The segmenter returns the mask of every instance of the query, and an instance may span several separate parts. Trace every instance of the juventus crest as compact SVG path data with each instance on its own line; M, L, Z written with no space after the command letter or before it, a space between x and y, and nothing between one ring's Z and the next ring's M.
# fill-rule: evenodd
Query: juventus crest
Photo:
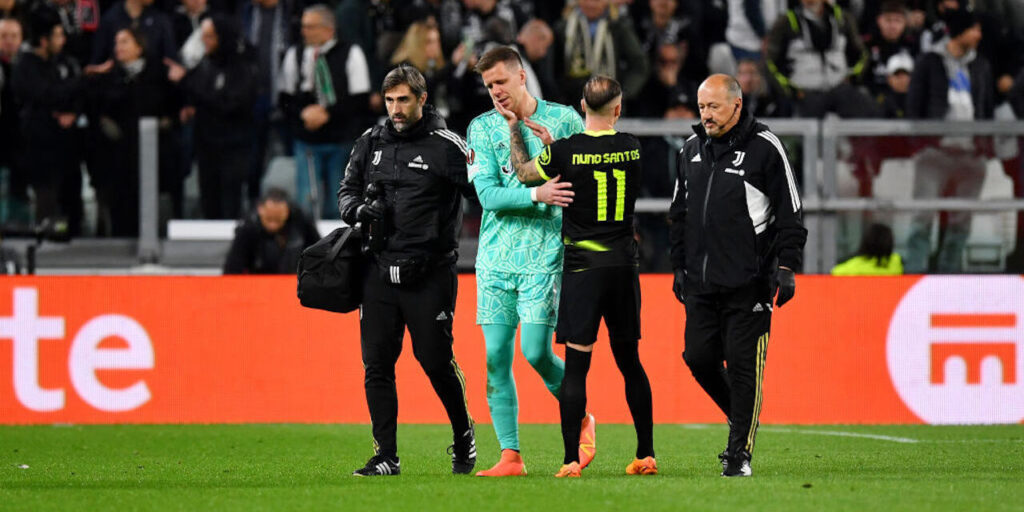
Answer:
M745 157L745 152L741 151L735 151L735 155L736 155L734 159L731 163L733 166L737 166L741 165Z

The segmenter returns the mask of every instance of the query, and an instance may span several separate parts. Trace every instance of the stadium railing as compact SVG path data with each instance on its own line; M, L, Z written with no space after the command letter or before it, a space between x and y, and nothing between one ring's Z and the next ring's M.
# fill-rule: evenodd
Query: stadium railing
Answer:
M966 211L1004 213L1024 210L1024 200L1018 198L940 199L925 199L870 197L842 197L840 173L849 165L843 158L844 142L852 137L972 136L990 136L1012 140L1020 152L1016 137L1024 137L1024 122L1002 121L970 122L851 120L829 118L822 121L811 119L763 119L776 134L788 141L790 153L799 169L808 239L805 251L804 273L827 273L841 256L839 239L844 236L843 216L871 213L904 214L920 211ZM160 237L157 167L157 125L154 119L141 119L140 124L140 237L136 240L77 239L70 246L45 248L40 253L40 267L77 267L81 264L110 268L152 263L174 267L218 267L231 238L233 221L170 221L166 237ZM622 119L618 126L619 130L642 136L690 136L693 120ZM643 213L666 213L671 201L667 198L645 198L638 201L637 211ZM476 241L467 241L464 254L470 268ZM205 237L195 238L204 230L209 231Z

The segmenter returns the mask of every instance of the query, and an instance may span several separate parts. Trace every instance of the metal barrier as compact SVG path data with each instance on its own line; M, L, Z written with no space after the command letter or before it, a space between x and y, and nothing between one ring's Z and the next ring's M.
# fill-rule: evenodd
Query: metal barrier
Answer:
M959 122L930 121L853 120L830 117L824 120L810 119L761 119L778 136L800 137L802 149L802 196L808 239L804 256L804 273L828 273L837 261L838 213L888 211L901 213L905 212L942 210L949 211L1001 212L1024 210L1024 199L977 200L973 199L919 199L897 200L877 198L839 198L837 183L840 140L845 137L924 136L936 135L969 136L1024 137L1024 122L1011 121ZM164 259L162 254L174 240L160 241L158 235L157 123L152 119L141 119L140 124L140 234L137 247L139 262L156 262ZM690 136L694 120L621 119L616 128L639 136ZM637 201L636 211L642 213L668 212L670 200L666 198L644 198Z

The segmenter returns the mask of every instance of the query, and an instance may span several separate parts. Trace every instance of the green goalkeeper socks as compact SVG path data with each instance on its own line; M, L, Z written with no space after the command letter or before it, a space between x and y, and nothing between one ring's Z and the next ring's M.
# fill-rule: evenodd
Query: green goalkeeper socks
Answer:
M542 378L546 386L557 400L565 371L565 362L555 354L552 348L552 336L554 329L546 325L532 324L522 324L521 345L522 351L527 360Z
M487 396L491 417L501 449L510 449L519 450L518 425L518 404L516 387L512 372L512 364L515 351L515 339L516 327L497 324L487 324L482 326L487 352ZM524 356L541 377L547 388L557 399L564 373L565 364L554 352L551 345L553 329L547 325L529 324L522 324L521 346Z
M487 398L491 417L501 449L510 449L519 450L518 425L518 409L517 394L512 372L512 366L516 328L512 326L496 324L488 324L482 326L486 346L487 358Z

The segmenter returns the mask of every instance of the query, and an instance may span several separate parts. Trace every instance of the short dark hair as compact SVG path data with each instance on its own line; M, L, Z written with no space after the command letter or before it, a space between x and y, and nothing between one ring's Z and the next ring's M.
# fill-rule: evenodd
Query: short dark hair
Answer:
M487 51L478 61L474 69L475 72L481 74L492 68L499 63L505 63L507 67L519 66L520 70L523 66L522 59L518 51L509 46L499 46Z
M602 110L611 102L622 95L622 90L620 84L614 79L610 77L602 75L593 75L585 84L583 90L583 98L586 103L588 109L597 112Z
M147 42L146 41L145 34L138 29L130 27L126 27L118 31L117 33L123 32L127 32L133 39L140 48L145 55ZM116 38L116 32L115 35Z
M268 202L288 203L290 199L288 193L280 187L270 187L260 197L258 204L262 205Z
M29 43L34 47L40 47L43 39L49 39L53 33L53 29L58 26L62 26L61 20L56 10L45 4L37 4L30 13L29 18Z
M401 64L389 72L384 79L381 88L381 93L384 94L388 91L402 84L408 85L414 95L418 98L425 94L427 89L424 76L414 67L405 64Z
M902 0L886 0L881 3L881 6L879 10L879 14L889 14L887 13L905 14L906 10L906 6Z
M858 255L867 257L876 260L877 265L882 266L886 266L894 248L894 239L892 230L889 226L879 223L874 223L869 226L863 234L858 252Z

